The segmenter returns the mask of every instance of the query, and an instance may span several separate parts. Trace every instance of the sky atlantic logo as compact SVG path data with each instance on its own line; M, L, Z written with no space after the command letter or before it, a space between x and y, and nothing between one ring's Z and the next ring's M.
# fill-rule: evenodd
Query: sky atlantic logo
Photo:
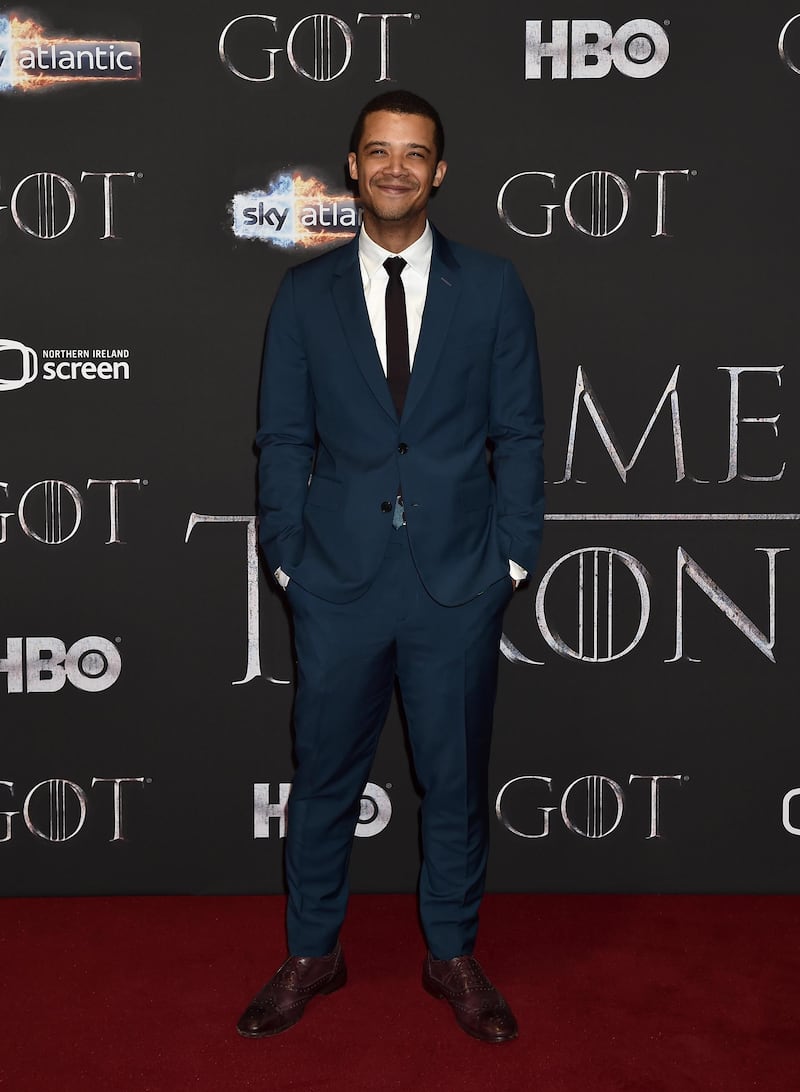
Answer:
M15 340L0 338L0 393L19 389L32 383L40 377L42 381L128 381L131 376L131 354L129 348L119 347L46 348L39 353L33 348Z
M285 249L303 249L323 247L352 238L360 225L361 213L353 194L332 192L317 176L306 177L296 171L279 174L272 178L266 188L236 193L230 203L229 211L233 233L239 239L260 241Z
M218 43L219 59L232 75L247 82L268 83L290 68L296 76L313 82L326 83L336 80L349 68L355 50L368 47L361 42L372 32L372 49L376 52L377 70L376 82L392 81L391 66L396 26L411 25L421 17L413 13L370 13L358 12L356 26L362 32L357 34L349 24L335 15L322 13L305 15L286 32L276 16L264 14L242 14L230 20L222 30Z
M62 690L68 683L76 689L91 693L107 690L118 681L122 668L122 660L116 644L101 636L84 637L67 646L61 639L54 637L26 637L15 636L6 638L6 654L0 657L0 674L5 674L8 693L53 693Z
M594 19L552 20L549 34L542 20L527 20L525 35L525 80L555 79L601 79L614 70L629 78L642 79L654 76L664 67L669 56L669 40L662 25L647 19L634 19L625 23L615 32L609 22Z
M49 33L36 20L13 13L0 14L0 92L38 91L49 90L77 82L103 82L141 79L140 42L70 37Z

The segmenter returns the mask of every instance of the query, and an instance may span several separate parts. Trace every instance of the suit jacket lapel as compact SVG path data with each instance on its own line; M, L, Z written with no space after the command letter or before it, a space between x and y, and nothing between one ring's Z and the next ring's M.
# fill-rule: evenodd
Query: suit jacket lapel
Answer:
M407 420L421 400L440 359L461 290L460 269L445 238L434 228L434 244L425 305L420 335L412 369L409 387L403 411L403 421Z
M341 250L341 259L336 268L332 288L335 303L345 335L359 368L376 399L393 421L397 422L397 415L377 350L366 306L358 258L358 236Z

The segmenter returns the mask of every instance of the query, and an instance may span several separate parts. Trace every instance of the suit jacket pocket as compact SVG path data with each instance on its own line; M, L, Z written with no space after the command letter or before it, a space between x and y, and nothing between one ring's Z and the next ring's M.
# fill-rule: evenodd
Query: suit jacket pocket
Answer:
M339 510L342 506L344 494L344 489L342 483L338 481L314 475L310 484L306 504L310 506L331 510Z
M492 504L493 498L492 484L488 472L479 477L473 478L459 485L457 491L459 509L463 511L488 508Z

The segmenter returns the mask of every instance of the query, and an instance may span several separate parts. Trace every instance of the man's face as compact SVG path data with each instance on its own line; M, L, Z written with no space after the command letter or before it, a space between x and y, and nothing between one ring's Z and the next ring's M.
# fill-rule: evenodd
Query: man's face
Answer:
M418 115L378 111L367 115L357 153L350 153L348 159L351 178L358 183L359 193L365 212L381 222L412 222L424 215L432 187L440 185L446 173L446 163L436 159L434 122L428 118Z

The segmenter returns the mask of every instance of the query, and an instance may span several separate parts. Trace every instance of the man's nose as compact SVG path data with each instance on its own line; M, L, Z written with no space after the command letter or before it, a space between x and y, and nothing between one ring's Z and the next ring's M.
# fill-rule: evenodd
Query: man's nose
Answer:
M386 166L387 171L392 174L400 174L405 173L405 166L403 161L402 154L398 153L398 154L390 156L389 161Z

